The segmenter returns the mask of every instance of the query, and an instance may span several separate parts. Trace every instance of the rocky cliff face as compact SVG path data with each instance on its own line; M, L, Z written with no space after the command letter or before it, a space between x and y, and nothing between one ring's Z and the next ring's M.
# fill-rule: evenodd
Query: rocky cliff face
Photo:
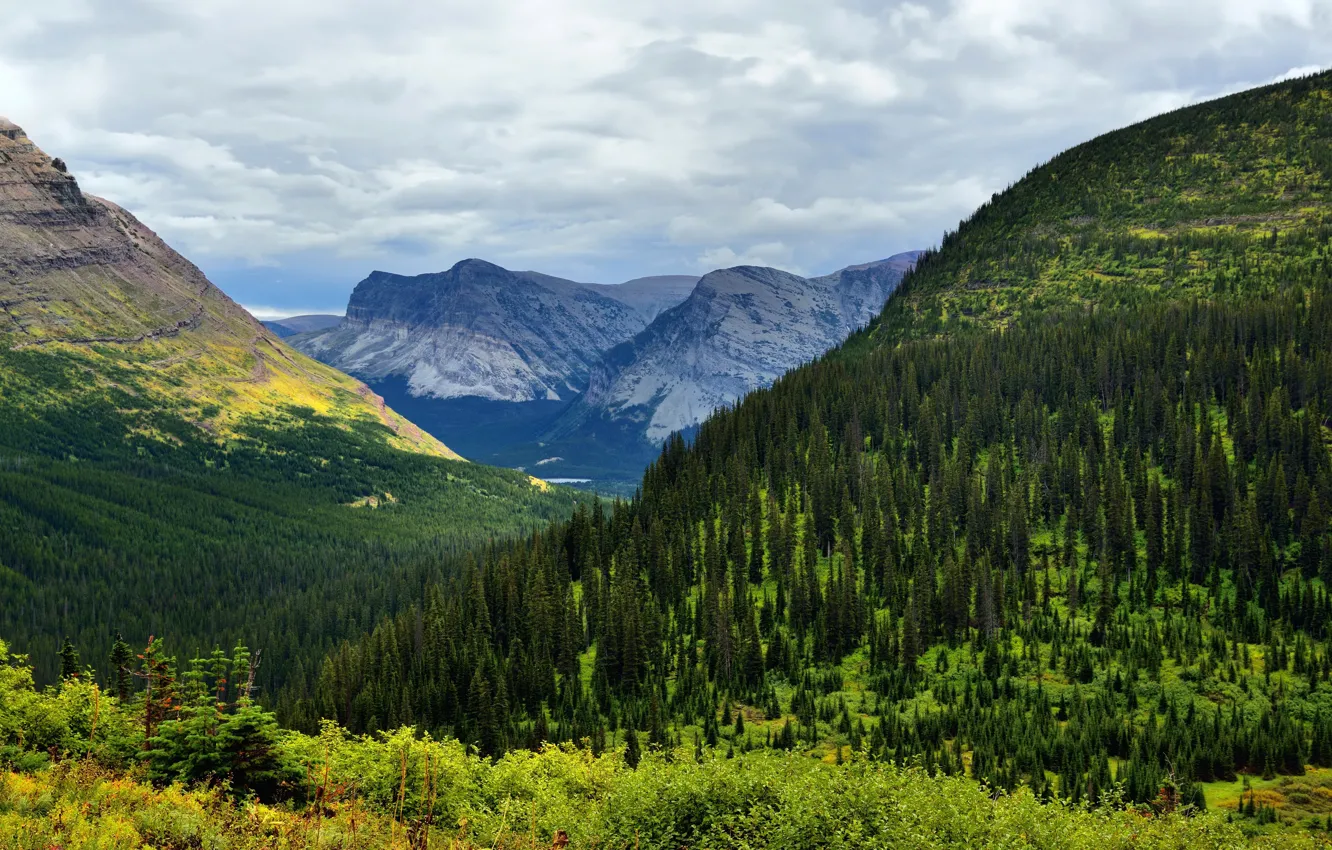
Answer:
M793 367L823 354L877 314L918 254L911 252L880 261L851 267L819 278L804 278L774 269L745 266L716 271L703 277L685 303L663 313L634 339L610 351L592 374L587 392L553 428L550 437L567 436L598 421L630 426L648 440L658 443L672 432L698 424L715 409L769 383Z
M201 298L209 285L197 268L173 253L149 231L114 204L83 194L62 161L45 155L10 121L0 121L0 312L0 329L10 347L28 347L56 342L132 342L173 335L202 323L206 317ZM225 317L227 304L219 304Z
M450 454L444 446L393 413L364 385L291 350L209 282L203 273L118 205L83 193L63 162L45 155L14 123L0 118L0 352L43 352L56 366L78 362L83 390L91 392L111 383L140 397L145 409L169 408L213 433L235 433L247 417L268 416L296 404L331 416L378 421L388 426L400 447L437 454ZM61 401L12 376L8 400L23 404L36 415L43 404Z
M592 369L606 350L632 336L647 324L645 316L682 287L649 283L633 286L624 299L612 296L619 287L582 284L533 272L512 272L480 259L462 260L446 272L408 277L376 271L356 286L349 302L346 321L334 329L292 337L289 342L308 354L368 380L404 377L413 396L443 399L470 397L506 401L565 400L582 392Z

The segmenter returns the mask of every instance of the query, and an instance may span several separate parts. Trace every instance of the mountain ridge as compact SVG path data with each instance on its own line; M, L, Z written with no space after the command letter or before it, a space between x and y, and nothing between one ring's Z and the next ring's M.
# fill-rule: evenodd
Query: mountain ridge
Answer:
M906 252L810 279L776 269L718 270L697 279L682 275L640 278L614 285L581 284L533 271L513 272L480 259L462 260L447 272L407 277L375 270L357 286L349 302L346 321L337 327L291 338L296 347L371 382L430 431L459 443L467 454L492 463L525 469L558 456L556 475L599 478L637 475L669 432L693 426L712 411L835 345L871 318L919 253ZM632 375L634 387L611 387L650 346L656 362L684 372L671 376ZM726 291L728 274L738 282L759 275L787 294L775 301L762 299L763 285L746 292ZM763 332L750 339L736 328L741 313L750 316ZM622 397L613 407L605 401L619 390Z
M326 329L337 326L345 317L341 315L329 314L305 314L286 317L280 319L262 320L261 323L280 338L285 339L296 334Z
M375 270L357 285L349 300L346 320L335 328L292 337L292 344L312 355L374 381L396 376L405 378L413 395L444 399L469 396L508 401L557 400L581 393L588 372L602 352L644 325L640 310L606 295L599 288L534 272L514 272L483 260L467 258L443 272L408 277Z
M767 267L741 266L705 274L685 303L664 312L639 335L608 352L590 379L588 390L552 429L549 437L567 436L595 417L632 429L641 424L644 439L658 444L672 432L693 427L714 411L771 382L790 369L827 351L874 317L921 252L912 251L809 279Z
M246 420L298 403L328 415L378 422L390 431L389 441L406 450L454 458L458 455L393 412L367 386L289 348L132 215L114 203L83 193L62 160L45 155L12 120L0 122L0 312L0 351L14 353L40 351L73 358L92 380L83 390L92 394L108 383L133 387L142 410L157 404L176 409L208 433L233 437L243 434ZM69 402L42 392L40 381L26 382L23 370L16 368L0 379L0 390L46 405Z

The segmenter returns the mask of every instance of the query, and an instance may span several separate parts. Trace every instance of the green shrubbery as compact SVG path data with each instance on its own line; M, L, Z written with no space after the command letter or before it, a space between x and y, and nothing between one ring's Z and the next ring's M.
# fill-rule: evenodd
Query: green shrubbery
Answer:
M760 751L733 758L647 748L636 770L628 765L621 750L599 755L570 746L513 751L492 763L454 740L436 741L409 728L357 737L328 722L318 736L277 730L270 715L220 679L245 668L243 653L230 664L217 657L197 666L179 687L179 698L158 702L176 683L153 681L158 698L121 701L76 678L38 692L24 663L0 665L0 821L0 845L7 848L160 847L425 847L427 840L462 848L547 848L567 837L572 847L667 848L897 848L901 847L1144 848L1318 847L1311 834L1249 838L1222 817L1179 810L1166 794L1155 806L1091 808L1041 802L1027 790L997 795L973 781L870 760L860 753L838 766L795 754ZM157 707L163 709L145 750L144 725Z

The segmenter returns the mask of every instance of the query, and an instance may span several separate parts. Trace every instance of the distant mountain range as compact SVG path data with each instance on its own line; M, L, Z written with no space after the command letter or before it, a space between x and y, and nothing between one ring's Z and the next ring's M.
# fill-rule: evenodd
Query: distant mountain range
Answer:
M920 252L910 252L810 279L771 268L743 267L714 271L700 279L688 276L646 277L615 285L583 284L531 271L515 272L478 259L463 260L445 272L407 277L376 271L356 286L345 319L335 326L294 335L287 340L293 347L365 380L422 428L446 439L466 455L485 462L531 468L539 464L544 476L636 477L669 433L694 427L713 411L836 345L877 313Z
M623 293L616 287L583 284L534 272L513 272L479 259L462 260L445 272L408 277L376 271L356 286L348 304L346 320L332 328L291 337L292 344L314 357L367 380L404 379L412 396L445 399L467 397L513 402L570 400L584 390L590 373L603 352L644 328L662 306L683 300L694 282L686 277L636 281Z
M344 317L339 315L325 314L312 314L288 317L278 320L269 320L261 323L279 337L284 339L302 333L315 331L333 327L341 323Z
M656 444L673 432L697 425L715 409L733 402L755 388L767 385L785 372L826 352L876 315L920 252L909 252L876 262L853 266L822 277L804 278L772 268L745 266L713 271L701 279L686 302L664 313L631 340L606 353L593 374L587 391L551 431L552 436L567 436L585 427L589 419L621 424Z

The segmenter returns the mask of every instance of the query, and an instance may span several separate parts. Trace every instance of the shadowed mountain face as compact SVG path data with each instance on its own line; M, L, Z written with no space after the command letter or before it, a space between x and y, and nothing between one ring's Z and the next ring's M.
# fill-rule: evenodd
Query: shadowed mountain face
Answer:
M141 223L115 204L84 194L64 163L40 151L16 124L0 118L0 358L0 392L12 408L35 420L51 409L63 408L113 389L134 399L120 404L123 415L140 410L144 429L151 430L154 412L167 410L214 436L237 436L254 421L276 417L281 410L299 406L342 421L387 425L387 440L403 449L450 456L446 447L393 413L365 385L288 348ZM52 391L49 375L78 373L68 392Z
M588 427L589 421L602 420L656 444L675 431L698 425L711 412L772 381L789 370L820 355L874 318L919 253L910 251L878 262L852 266L822 277L804 278L774 269L744 266L712 272L703 277L688 300L663 314L633 340L609 352L593 374L587 392L552 429L552 436L566 436Z
M567 400L584 390L589 373L603 352L645 327L648 315L683 289L679 279L634 282L621 300L611 296L619 287L582 284L533 272L513 272L477 259L461 261L446 272L407 277L376 271L355 287L345 319L338 327L293 338L292 344L319 359L370 380L404 379L412 396L444 399L468 397L515 402Z

